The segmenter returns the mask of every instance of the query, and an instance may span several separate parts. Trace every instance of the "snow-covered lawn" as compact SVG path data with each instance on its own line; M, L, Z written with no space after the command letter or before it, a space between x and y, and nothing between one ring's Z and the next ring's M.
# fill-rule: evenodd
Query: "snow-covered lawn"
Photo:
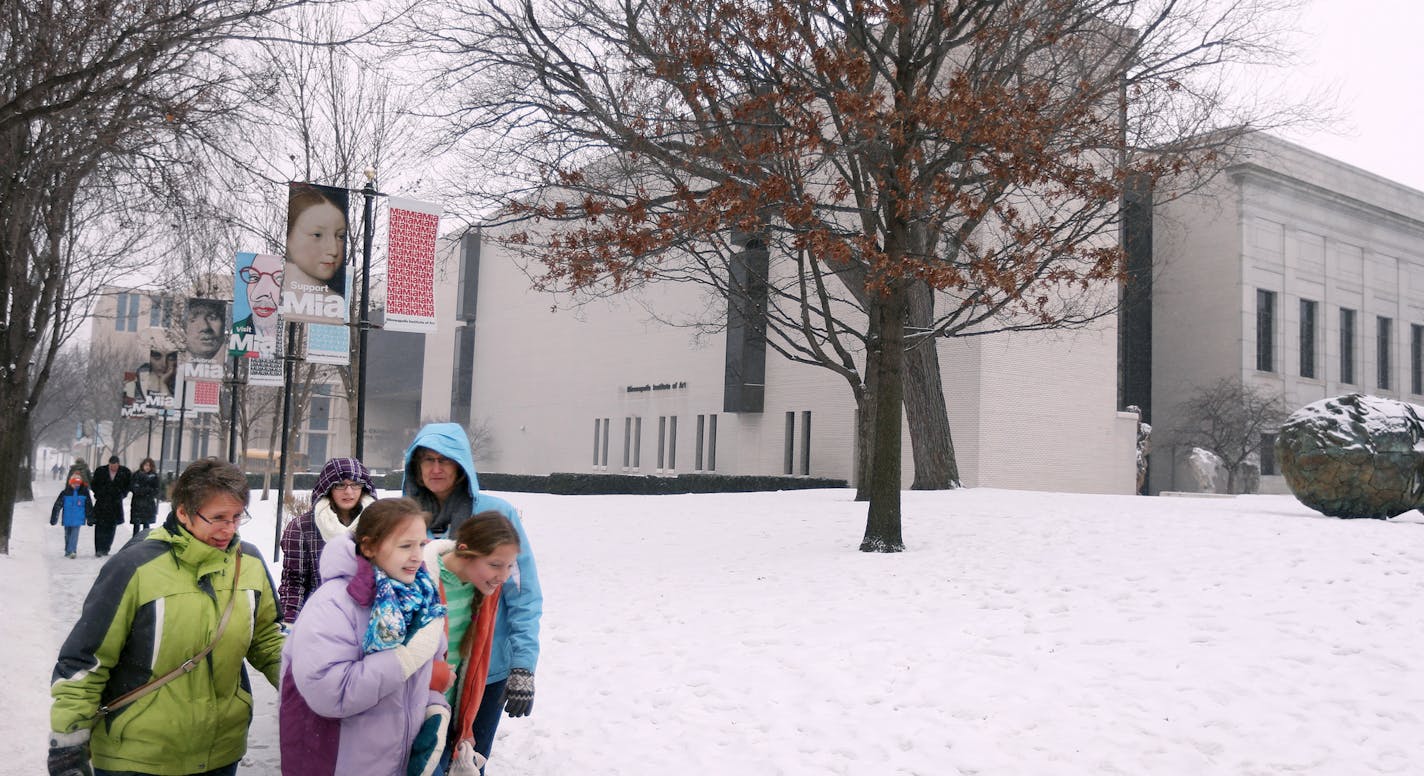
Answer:
M1080 774L1424 774L1424 523L1417 513L1389 522L1324 519L1287 497L1216 499L1115 497L986 490L904 494L906 553L872 556L856 552L865 512L847 490L645 497L504 494L523 509L547 599L533 716L502 722L488 776L879 774ZM0 731L14 755L0 759L0 774L43 773L49 680L55 654L99 565L86 530L78 561L61 558L62 531L46 524L52 494L18 507L10 557L0 556L7 638L0 642ZM258 709L242 774L276 774L275 692L258 677ZM242 535L272 553L273 502L258 502Z

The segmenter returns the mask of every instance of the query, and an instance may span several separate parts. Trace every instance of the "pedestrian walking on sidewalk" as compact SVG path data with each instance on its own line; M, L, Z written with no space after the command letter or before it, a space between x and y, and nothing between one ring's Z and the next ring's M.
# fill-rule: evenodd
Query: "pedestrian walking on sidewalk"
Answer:
M71 475L66 487L57 497L51 513L50 524L55 525L62 520L65 537L65 557L73 559L77 557L77 547L80 529L87 524L92 525L93 501L89 490L79 475L76 473Z

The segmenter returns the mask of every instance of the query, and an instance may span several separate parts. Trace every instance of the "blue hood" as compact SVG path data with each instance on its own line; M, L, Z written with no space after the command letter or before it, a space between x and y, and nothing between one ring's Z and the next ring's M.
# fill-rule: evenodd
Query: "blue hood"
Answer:
M478 482L468 438L463 428L456 423L432 423L422 427L405 453L402 492L405 496L414 496L416 485L414 451L420 446L456 461L464 471L471 501L475 500L479 492Z

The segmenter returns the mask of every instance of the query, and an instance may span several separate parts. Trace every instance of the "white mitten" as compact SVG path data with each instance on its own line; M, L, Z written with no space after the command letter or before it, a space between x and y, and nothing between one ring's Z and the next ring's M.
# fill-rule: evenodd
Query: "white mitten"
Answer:
M481 770L487 762L486 758L474 750L472 740L466 739L457 745L447 776L479 776Z
M407 643L397 646L394 650L401 666L403 678L407 679L432 660L439 645L439 639L444 632L445 618L441 617L430 621L416 631Z

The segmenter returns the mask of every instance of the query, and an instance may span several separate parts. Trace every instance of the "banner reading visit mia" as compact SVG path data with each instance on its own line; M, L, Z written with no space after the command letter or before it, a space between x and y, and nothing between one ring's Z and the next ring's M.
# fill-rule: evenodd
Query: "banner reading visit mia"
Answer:
M393 331L430 332L435 330L434 283L434 263L440 211L439 206L407 199L391 198L389 208L389 232L387 289L384 328Z
M278 334L281 328L279 312L284 271L284 258L275 255L240 252L236 254L233 308L233 322L229 337L228 356L245 358L270 358L274 356Z

